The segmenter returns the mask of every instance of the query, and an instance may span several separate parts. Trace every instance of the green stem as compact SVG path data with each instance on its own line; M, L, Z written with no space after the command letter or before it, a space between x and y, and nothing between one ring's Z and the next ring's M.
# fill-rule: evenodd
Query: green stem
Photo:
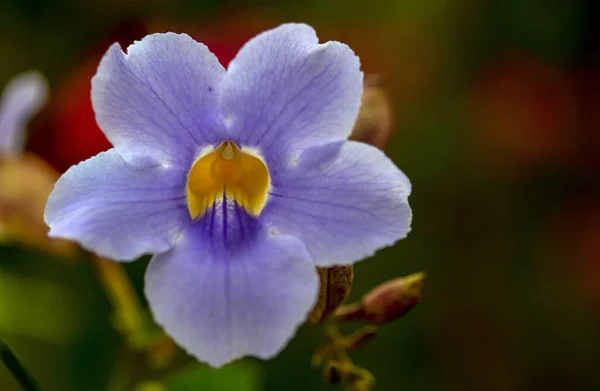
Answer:
M107 391L125 391L129 389L129 384L135 369L135 354L127 349L122 349L116 361L116 364L108 380L106 388Z
M17 381L25 391L41 391L37 384L31 376L22 365L18 360L8 345L0 338L0 358L4 363L6 367L12 374Z
M114 307L119 328L125 331L125 334L130 340L137 337L146 335L145 331L144 313L142 305L138 298L133 285L122 266L115 262L100 258L94 258L99 276L108 298Z

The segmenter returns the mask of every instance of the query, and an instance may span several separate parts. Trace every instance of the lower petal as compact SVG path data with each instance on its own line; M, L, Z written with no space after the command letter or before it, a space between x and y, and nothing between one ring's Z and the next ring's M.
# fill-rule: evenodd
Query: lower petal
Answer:
M266 359L274 356L283 348L295 333L296 329L306 318L316 299L318 287L318 279L314 265L302 243L293 237L262 233L254 240L234 249L226 250L203 240L201 225L194 225L169 252L156 255L152 260L146 273L145 292L156 320L176 342L198 359L216 367L221 366L235 359L250 355Z

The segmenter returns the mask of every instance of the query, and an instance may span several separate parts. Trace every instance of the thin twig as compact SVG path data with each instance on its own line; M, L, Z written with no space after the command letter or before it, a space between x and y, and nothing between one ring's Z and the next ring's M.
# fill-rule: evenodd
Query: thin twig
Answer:
M41 391L41 390L35 381L19 361L14 354L8 345L0 338L0 358L4 363L5 367L9 370L17 381L25 391Z

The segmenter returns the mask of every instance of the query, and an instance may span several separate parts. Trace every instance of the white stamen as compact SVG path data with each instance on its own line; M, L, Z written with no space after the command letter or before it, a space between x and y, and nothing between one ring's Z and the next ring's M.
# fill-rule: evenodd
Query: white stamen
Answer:
M227 143L223 151L222 152L222 158L226 160L232 160L234 157L235 153L233 148L231 144L229 143Z

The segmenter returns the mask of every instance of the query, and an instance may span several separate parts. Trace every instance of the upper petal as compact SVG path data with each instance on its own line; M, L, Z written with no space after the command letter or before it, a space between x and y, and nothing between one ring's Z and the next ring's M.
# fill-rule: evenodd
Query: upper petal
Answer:
M408 179L383 152L367 144L349 141L333 143L322 146L309 148L300 155L297 165L275 179L269 202L264 214L264 218L269 227L283 234L293 235L303 242L318 266L329 266L337 264L349 264L371 255L380 248L391 245L409 233L412 216L408 202L411 186Z
M251 355L266 359L277 354L294 334L296 329L306 318L316 299L318 286L318 277L313 263L301 242L291 236L281 236L264 233L245 246L230 250L212 246L210 240L205 240L201 225L194 225L169 252L157 255L152 260L146 273L145 292L156 320L176 342L201 361L217 367L244 356Z
M215 96L217 86L225 71L215 56L202 44L183 34L166 33L150 35L130 46L125 54L117 43L113 44L104 56L92 81L92 101L98 124L111 142L127 161L148 160L177 163L188 168L198 148L205 144L214 142L220 119Z
M25 136L25 128L27 123L46 101L48 93L48 83L38 71L28 71L14 77L6 86L3 92L0 104L0 154L19 153L23 147Z
M185 198L185 172L158 166L147 168L140 168L129 165L113 148L70 168L58 181L48 200L45 213L45 221L50 227L49 236L73 239L84 247L101 255L116 260L133 260L145 253L153 253L166 251L170 249L184 227L189 221Z
M262 33L248 42L231 62L222 83L219 97L222 110L230 137L241 144L259 147L265 154L297 151L309 146L347 138L350 134L360 106L362 90L362 76L359 60L348 46L338 42L319 43L314 30L309 26L302 24L285 24L272 30Z

